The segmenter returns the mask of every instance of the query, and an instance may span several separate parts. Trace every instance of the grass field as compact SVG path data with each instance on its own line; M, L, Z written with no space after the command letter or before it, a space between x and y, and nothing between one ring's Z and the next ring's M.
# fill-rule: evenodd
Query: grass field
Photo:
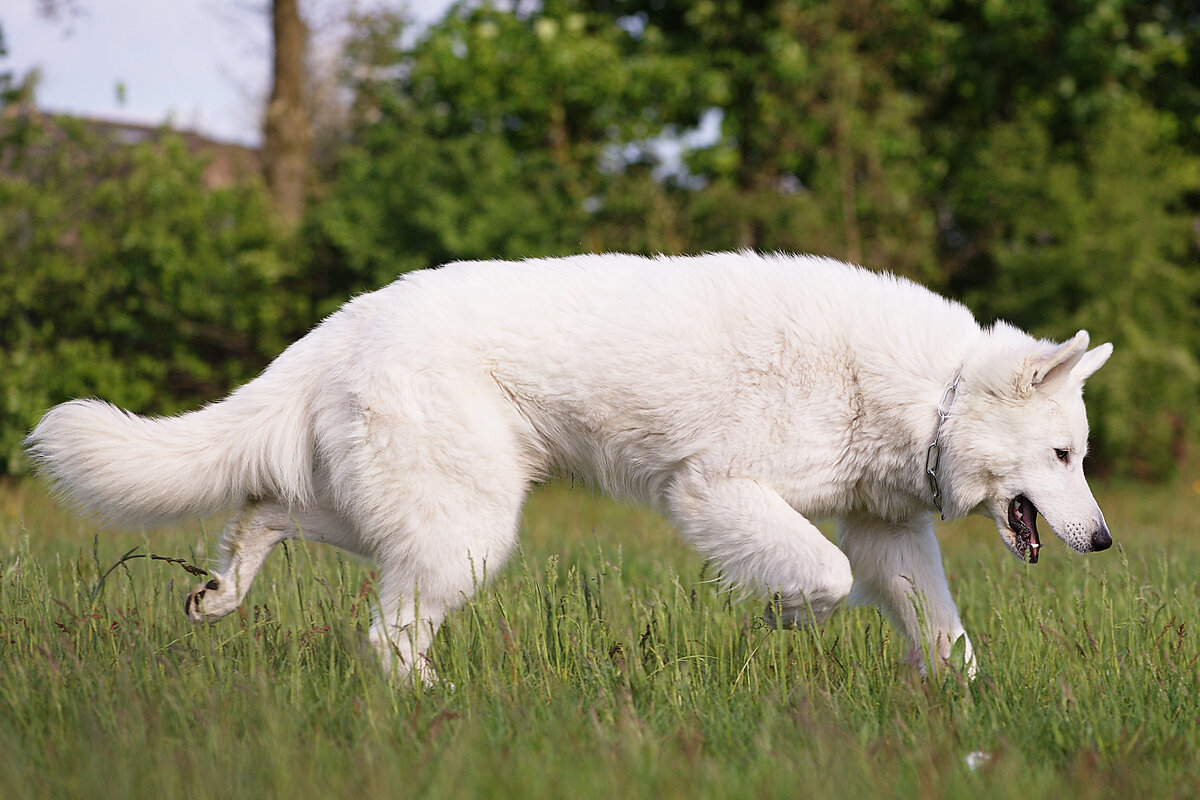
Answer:
M273 554L241 612L210 626L192 627L183 617L183 595L198 580L173 563L136 557L100 577L132 548L205 565L214 554L219 520L150 532L102 531L54 509L34 482L0 489L0 796L7 798L493 797L500 798L674 797L1185 798L1200 797L1200 619L1199 488L1185 480L1177 485L1096 487L1118 545L1106 553L1079 557L1045 532L1042 563L1029 568L1009 556L987 521L961 522L940 531L951 587L980 656L980 676L969 684L953 673L922 683L900 664L904 646L873 609L843 610L820 631L773 631L758 621L763 602L719 592L702 563L659 517L559 484L538 490L527 505L520 554L445 625L431 653L443 683L427 690L389 686L364 646L372 588L370 567L320 545L289 544Z

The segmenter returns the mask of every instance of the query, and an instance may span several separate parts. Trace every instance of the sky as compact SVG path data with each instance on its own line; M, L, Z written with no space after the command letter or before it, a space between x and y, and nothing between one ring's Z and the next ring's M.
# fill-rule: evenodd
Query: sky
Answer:
M38 0L5 0L0 8L0 25L9 54L0 58L0 70L11 70L19 77L36 67L42 74L34 96L43 110L153 125L166 122L225 141L252 145L258 143L261 107L269 89L270 42L266 0L79 0L80 13L48 20L38 14ZM441 17L451 0L414 0L387 4L408 8L419 21L429 22ZM301 4L326 16L353 6L353 0L332 2Z

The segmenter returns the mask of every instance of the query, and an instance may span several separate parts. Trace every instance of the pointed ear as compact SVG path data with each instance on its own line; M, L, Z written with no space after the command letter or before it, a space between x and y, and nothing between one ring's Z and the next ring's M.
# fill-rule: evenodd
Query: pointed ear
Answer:
M1104 365L1113 352L1113 344L1105 343L1089 351L1082 357L1071 371L1070 376L1073 381L1081 385L1089 377Z
M1031 387L1050 393L1054 393L1066 384L1072 372L1085 356L1090 338L1086 331L1081 330L1070 340L1047 354L1036 359L1030 365L1032 369Z

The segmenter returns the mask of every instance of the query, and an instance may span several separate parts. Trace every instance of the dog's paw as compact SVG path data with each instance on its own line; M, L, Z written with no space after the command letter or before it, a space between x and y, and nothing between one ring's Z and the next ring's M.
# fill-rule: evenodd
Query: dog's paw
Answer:
M797 629L796 619L790 614L785 612L779 607L777 603L767 602L762 618L768 629Z
M232 583L217 576L196 587L185 599L185 615L193 622L205 622L221 618L236 609L239 602L236 591L232 590Z
M799 630L818 626L828 617L828 613L818 616L809 605L784 605L778 595L766 604L762 619L768 628L787 630Z
M978 672L978 663L970 640L966 633L960 631L952 639L940 637L934 645L927 645L925 649L918 645L914 645L908 650L904 659L907 665L916 671L922 680L941 674L948 669L951 674L960 676L969 682L974 681Z

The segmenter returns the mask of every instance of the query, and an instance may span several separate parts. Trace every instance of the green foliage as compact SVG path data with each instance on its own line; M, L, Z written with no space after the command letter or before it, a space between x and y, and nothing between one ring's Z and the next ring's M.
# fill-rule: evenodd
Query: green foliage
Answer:
M1155 477L1168 473L1179 456L1178 446L1194 433L1194 412L1200 387L1200 274L1188 242L1195 217L1182 207L1181 199L1200 181L1200 159L1172 144L1170 119L1133 101L1113 107L1093 129L1079 160L1057 157L1044 129L1027 116L996 128L982 149L978 167L987 179L971 183L981 191L962 205L979 218L990 216L999 228L985 239L993 271L985 286L971 292L970 304L985 316L1004 317L1036 333L1062 340L1084 327L1115 343L1117 356L1088 385L1096 444L1110 458L1124 453L1124 471Z
M326 126L321 177L299 236L278 236L257 187L201 190L199 161L175 143L116 148L87 140L82 130L49 139L12 107L28 102L31 83L0 72L0 102L5 108L0 174L0 344L0 472L16 470L16 442L44 405L70 395L100 394L136 410L174 410L221 394L353 293L376 288L403 272L459 259L527 257L606 250L677 253L745 247L832 255L907 275L968 302L986 321L1001 316L1045 336L1066 337L1081 327L1117 345L1116 356L1088 387L1097 467L1161 478L1185 458L1200 416L1200 255L1195 224L1200 215L1200 26L1189 3L1122 0L1068 4L1039 0L838 0L824 4L791 0L549 0L527 4L458 3L441 21L417 31L404 16L384 11L355 16L341 69L351 110L343 126ZM720 120L714 137L696 139L700 120Z
M680 79L671 77L670 60L630 51L630 36L611 25L595 26L581 13L550 8L526 18L485 6L456 9L407 49L398 44L406 27L389 14L361 19L350 52L356 99L354 136L339 158L330 195L313 216L309 232L320 272L336 275L337 285L375 287L400 272L458 259L535 256L579 252L590 240L587 224L612 176L605 163L617 146L653 131L638 109L651 113L663 94L679 90Z
M696 250L746 248L824 253L889 269L928 281L936 276L936 224L928 189L939 175L940 160L927 157L919 128L922 106L918 97L900 90L893 77L900 48L913 45L913 12L895 3L667 3L634 1L615 4L626 14L639 15L647 23L646 39L663 40L665 49L688 63L693 84L704 88L688 108L672 110L672 119L689 120L708 107L723 112L720 139L687 155L688 170L704 187L690 194L688 212L694 220L690 238Z
M195 524L143 536L106 533L94 547L91 527L54 511L37 491L0 491L0 767L6 797L211 797L216 775L224 792L239 797L713 797L1186 798L1200 790L1196 620L1200 602L1189 581L1200 568L1191 488L1179 484L1154 490L1098 488L1118 547L1084 558L1051 541L1036 568L1009 558L988 524L949 527L943 536L948 577L980 654L980 676L969 685L953 672L922 683L902 665L904 646L874 609L842 609L819 631L775 631L758 622L763 602L724 595L659 517L559 485L540 490L530 499L518 557L445 624L430 653L446 682L430 689L388 686L365 642L373 583L370 573L324 546L290 543L271 556L240 612L209 626L192 626L182 615L182 595L197 580L172 564L141 559L111 573L93 602L98 577L130 548L204 561L216 536Z
M12 171L0 181L0 339L0 471L20 471L19 440L48 405L76 396L100 396L132 411L173 412L219 396L230 386L249 378L295 335L297 306L278 285L287 275L264 195L256 184L211 190L203 188L203 164L175 137L133 146L118 145L84 127L66 123L47 126L28 120L7 130L3 154Z

